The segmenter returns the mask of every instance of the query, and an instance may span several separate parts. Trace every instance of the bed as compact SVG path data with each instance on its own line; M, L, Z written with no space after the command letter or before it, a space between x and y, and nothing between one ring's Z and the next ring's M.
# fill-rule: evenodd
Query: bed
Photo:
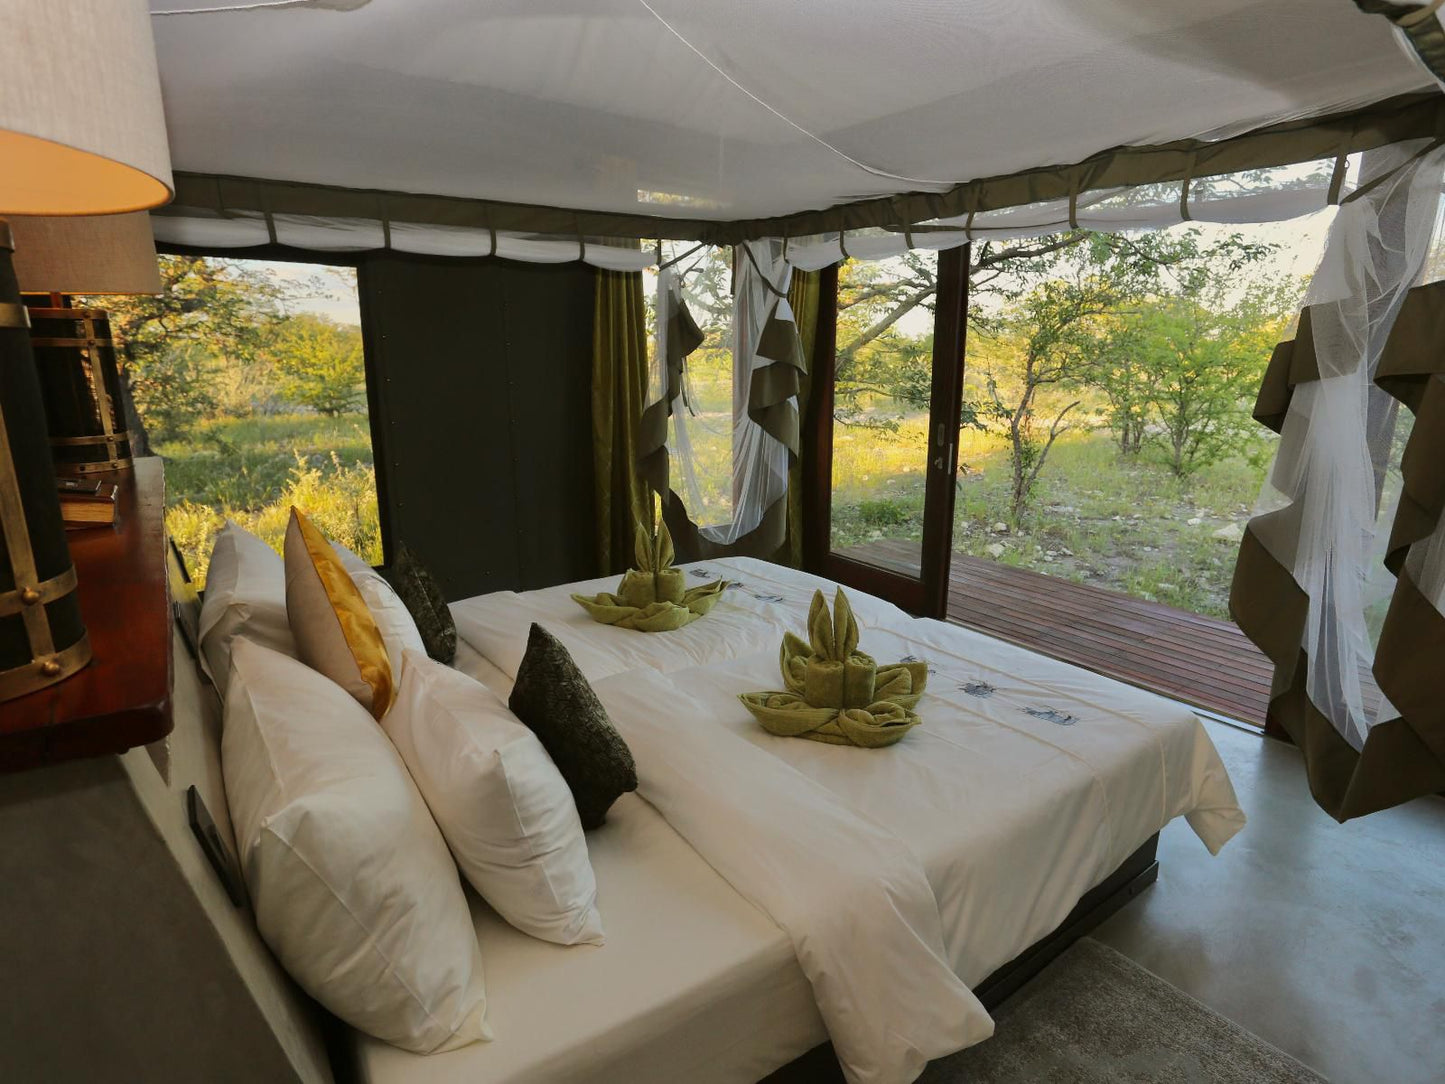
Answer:
M866 650L883 660L915 657L930 662L930 689L918 709L925 723L889 750L867 751L773 737L755 725L735 694L777 686L777 645L784 630L799 628L814 590L833 586L805 573L734 557L684 566L695 583L721 576L733 582L709 616L675 633L649 635L595 624L568 596L611 588L614 578L521 593L501 592L453 604L461 641L456 665L504 695L510 690L532 621L541 622L568 647L637 756L640 784L588 838L608 944L562 948L518 934L473 896L471 902L486 965L494 1041L423 1059L353 1033L350 1050L358 1079L374 1084L497 1084L525 1081L751 1081L792 1063L860 1017L874 988L907 1005L934 1046L910 1040L875 1062L873 1049L839 1051L854 1080L906 1078L922 1060L985 1037L993 1027L975 993L999 994L1011 964L1150 868L1153 838L1180 814L1214 852L1244 824L1225 770L1197 717L1177 704L956 626L912 618L884 601L850 590ZM920 903L925 911L878 937L877 951L847 951L861 934ZM879 881L914 884L909 893L870 897ZM937 956L941 978L922 975Z

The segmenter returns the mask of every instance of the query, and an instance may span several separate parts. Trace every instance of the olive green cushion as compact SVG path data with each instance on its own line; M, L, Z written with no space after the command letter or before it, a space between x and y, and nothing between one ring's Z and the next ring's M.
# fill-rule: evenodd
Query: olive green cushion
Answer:
M428 656L438 662L449 663L455 658L457 633L453 618L442 592L432 575L404 543L399 546L396 558L386 576L415 622Z
M562 644L538 624L534 623L509 701L510 710L535 733L570 787L583 828L596 828L604 822L606 812L621 794L637 789L636 766L627 744L611 723L601 702Z

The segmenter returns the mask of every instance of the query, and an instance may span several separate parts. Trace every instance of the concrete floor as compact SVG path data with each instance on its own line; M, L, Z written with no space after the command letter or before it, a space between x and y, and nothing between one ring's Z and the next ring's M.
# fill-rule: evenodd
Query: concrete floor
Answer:
M1432 797L1339 826L1310 799L1301 759L1294 748L1220 723L1205 723L1227 766L1250 823L1214 859L1180 818L1161 834L1159 882L1101 926L1093 935L1205 1004L1324 1074L1335 1084L1439 1084L1445 1080L1445 800Z

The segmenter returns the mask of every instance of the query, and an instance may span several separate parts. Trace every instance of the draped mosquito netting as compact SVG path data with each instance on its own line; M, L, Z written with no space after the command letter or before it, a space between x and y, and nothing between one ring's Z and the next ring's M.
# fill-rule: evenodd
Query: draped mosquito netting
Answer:
M1322 261L1310 284L1296 338L1275 351L1255 415L1280 433L1278 449L1242 548L1231 602L1238 621L1277 666L1271 714L1305 750L1314 794L1326 809L1343 820L1438 788L1445 780L1445 747L1440 730L1439 648L1445 641L1445 467L1445 358L1440 230L1445 149L1439 140L1418 140L1365 153L1358 188L1336 212Z

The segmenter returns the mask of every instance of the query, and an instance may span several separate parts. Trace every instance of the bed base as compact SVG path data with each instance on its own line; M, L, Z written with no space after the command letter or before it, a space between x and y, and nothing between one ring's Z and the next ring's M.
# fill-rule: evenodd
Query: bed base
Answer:
M986 1008L993 1011L1075 942L1086 935L1158 879L1157 833L1151 837L1102 882L1085 894L1057 928L995 971L974 988L974 992ZM767 1076L761 1084L837 1084L844 1079L829 1042L824 1043Z

